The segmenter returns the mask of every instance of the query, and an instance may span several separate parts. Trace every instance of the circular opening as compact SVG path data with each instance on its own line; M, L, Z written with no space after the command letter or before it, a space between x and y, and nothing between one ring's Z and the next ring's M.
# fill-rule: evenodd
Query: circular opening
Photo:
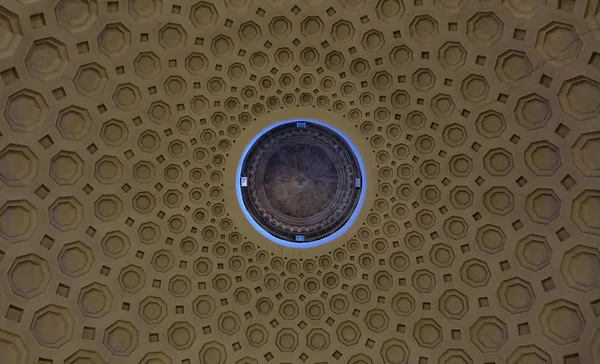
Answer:
M236 177L236 194L242 211L252 226L266 238L281 245L299 248L313 247L330 241L342 235L354 221L360 210L366 189L364 166L357 150L350 140L335 128L317 120L296 119L283 121L269 126L256 135L245 148L238 165Z

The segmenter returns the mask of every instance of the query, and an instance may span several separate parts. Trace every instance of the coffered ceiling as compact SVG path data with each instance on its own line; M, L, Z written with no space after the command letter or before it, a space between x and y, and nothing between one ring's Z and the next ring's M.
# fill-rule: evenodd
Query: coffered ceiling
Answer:
M0 7L0 362L12 364L105 363L164 364L380 364L581 364L600 363L600 57L599 4L597 0L384 0L224 1L122 0L3 0ZM334 124L357 144L367 164L366 197L359 217L345 235L318 249L282 248L256 234L241 213L232 186L242 149L260 129L279 119L306 117Z

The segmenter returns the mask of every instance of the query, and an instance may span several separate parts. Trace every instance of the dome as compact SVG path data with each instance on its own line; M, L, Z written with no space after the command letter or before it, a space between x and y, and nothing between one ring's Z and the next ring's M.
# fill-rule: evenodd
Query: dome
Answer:
M2 0L0 10L0 362L12 364L422 364L600 364L600 182L600 7L597 0L413 0Z

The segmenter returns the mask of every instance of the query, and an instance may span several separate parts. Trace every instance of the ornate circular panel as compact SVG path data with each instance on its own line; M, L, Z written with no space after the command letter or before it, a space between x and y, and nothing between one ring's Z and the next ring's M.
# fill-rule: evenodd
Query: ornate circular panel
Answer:
M350 140L337 131L323 123L313 121L300 120L279 123L266 128L253 139L244 152L240 161L237 187L239 200L244 213L255 228L272 241L288 246L302 247L320 245L340 235L353 221L362 198L364 174L360 157Z

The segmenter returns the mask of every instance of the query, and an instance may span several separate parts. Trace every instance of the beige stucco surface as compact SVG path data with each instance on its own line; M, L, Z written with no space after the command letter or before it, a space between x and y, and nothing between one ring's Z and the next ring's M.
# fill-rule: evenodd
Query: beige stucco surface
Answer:
M110 363L155 364L380 364L600 364L600 58L599 5L597 0L434 0L175 1L169 0L7 0L0 2L0 364ZM273 122L293 118L319 119L343 131L356 145L366 165L366 198L355 224L339 239L312 249L287 249L263 239L245 219L234 195L235 170L243 149L256 133Z

